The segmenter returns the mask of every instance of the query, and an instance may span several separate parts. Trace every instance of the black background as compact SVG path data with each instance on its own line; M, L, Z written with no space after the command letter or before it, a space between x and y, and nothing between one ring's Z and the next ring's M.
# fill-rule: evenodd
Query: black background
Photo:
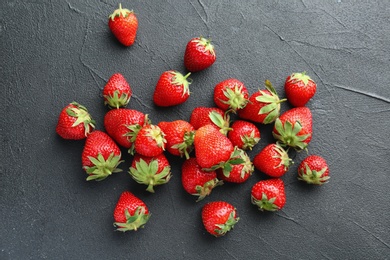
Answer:
M390 55L389 51L390 5L388 1L319 0L273 1L179 1L134 1L122 2L123 7L135 10L139 20L139 29L135 44L128 48L121 46L111 34L106 20L119 3L112 1L26 1L3 0L0 5L1 69L1 90L3 94L1 116L2 156L0 189L1 219L0 259L196 259L216 257L227 259L387 259L390 255L389 181L390 99ZM307 105L313 112L314 132L308 154L319 154L328 160L331 176L330 183L320 187L312 187L297 181L296 170L301 160L307 155L303 152L294 156L295 164L283 178L286 184L287 202L282 211L275 213L262 213L250 204L250 190L253 184L266 177L258 171L243 185L226 184L215 189L210 197L198 203L181 188L180 173L182 159L167 155L172 165L173 178L168 184L156 188L156 194L147 194L144 187L134 182L127 173L132 158L123 151L125 162L120 166L124 171L99 182L86 182L86 175L81 168L81 152L85 141L65 141L54 132L57 118L62 108L74 100L85 105L97 122L97 129L103 130L103 117L107 110L103 104L101 92L108 78L115 72L123 73L135 93L128 107L149 114L153 123L179 119L188 120L192 109L197 106L212 106L213 88L219 81L232 77L242 80L251 93L262 87L267 78L273 83L280 95L284 97L283 83L288 74L305 71L318 83L317 93ZM163 109L155 107L151 97L160 74L165 70L174 69L184 73L183 56L186 43L192 38L201 35L212 38L217 54L217 62L207 70L192 74L191 95L187 102L179 106ZM145 228L136 232L114 232L112 213L119 195L123 190L130 190L146 202L153 215ZM214 238L203 229L200 216L202 205L212 200L224 200L236 206L241 219L232 231L222 238ZM252 158L265 145L274 141L271 134L272 126L258 125L263 138L250 154ZM283 103L283 112L290 108L289 103Z

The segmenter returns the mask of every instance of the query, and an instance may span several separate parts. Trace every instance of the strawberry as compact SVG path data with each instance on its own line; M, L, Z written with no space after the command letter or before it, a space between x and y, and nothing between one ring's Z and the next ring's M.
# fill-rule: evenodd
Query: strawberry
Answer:
M304 181L309 184L312 184L321 185L329 181L329 168L326 161L323 157L316 155L311 155L307 157L301 162L301 163L298 168L298 179Z
M159 122L158 125L165 135L166 142L166 150L174 155L180 156L184 155L188 160L189 154L193 149L193 145L195 130L193 126L189 122L182 120L169 121L171 122L163 121Z
M230 158L231 154L234 150L234 146L228 138L211 125L206 125L196 130L194 140L195 156L199 165L203 168L219 167L224 165Z
M243 119L250 120L250 121L265 124L270 124L276 120L280 113L280 103L285 101L287 99L280 99L276 91L269 80L265 80L265 85L266 89L253 93L249 98L247 105L242 109L238 110L238 116Z
M133 45L136 37L138 26L138 20L133 10L123 9L122 8L121 4L119 4L119 8L114 11L109 17L108 25L111 31L120 43L127 47Z
M122 162L121 160L121 151L117 145L110 136L103 132L98 130L96 130L87 136L84 148L82 152L82 162L83 168L89 176L88 175L87 180L95 180L99 181L104 179L113 173L122 171L116 167Z
M230 231L239 220L236 209L234 206L224 201L215 201L207 203L203 206L201 214L203 224L207 232L211 234L216 237L224 236L228 231Z
M197 37L191 39L187 44L184 56L184 62L185 66L189 71L194 72L200 71L209 67L214 63L216 59L216 54L214 48L215 47L211 44L211 40L201 37Z
M317 86L315 82L304 72L302 73L294 73L290 75L286 78L285 84L284 86L286 95L289 103L296 107L305 106L308 101L315 95Z
M217 175L215 171L204 171L199 165L194 157L191 157L182 164L182 172L181 177L182 185L185 191L190 194L198 197L197 202L203 199L210 194L215 187L224 183L217 179Z
M87 108L81 105L76 102L72 102L63 108L59 116L58 121L56 128L56 133L65 139L80 140L86 138L93 130L95 126L95 121L91 117L91 116L88 112Z
M310 109L306 107L297 107L289 110L283 113L275 122L272 135L275 137L282 146L287 146L292 147L298 150L306 149L312 137L312 115Z
M224 114L226 113L221 109L216 107L197 107L192 110L190 117L190 124L196 129L198 129L203 126L207 125L211 125L217 129L222 133L226 135L229 130L231 129L229 126L230 122L230 118L228 114Z
M276 211L281 209L285 206L286 198L284 184L283 180L279 178L273 178L275 179L262 180L254 184L251 191L251 200L252 204L257 205L260 210L272 211Z
M289 157L288 153L278 144L269 144L260 151L253 159L253 163L256 169L272 177L280 177L284 175L288 171L289 167L292 163L292 161Z
M258 128L253 123L243 120L235 120L231 126L231 130L229 131L227 136L230 139L234 146L236 146L241 149L246 150L252 150L252 149L260 140L260 132Z
M165 107L177 105L184 103L189 97L190 93L189 86L192 83L187 79L190 74L190 72L184 76L178 71L169 70L162 73L156 85L153 96L153 100L156 105L159 106Z
M214 92L213 99L217 107L218 107L225 111L231 111L235 113L238 109L242 109L247 105L248 101L248 91L244 84L240 81L234 78L232 78L219 82L214 88Z
M171 168L166 156L162 153L153 157L149 157L138 154L135 154L133 160L132 164L130 168L129 173L133 179L137 182L148 186L146 190L150 192L154 193L154 186L161 185L166 183L170 180L171 176Z
M113 108L126 107L129 102L132 94L132 90L130 86L122 74L118 73L114 73L110 78L103 89L103 92L104 104L110 106L108 107Z
M104 125L105 129L110 136L121 146L128 149L131 154L134 149L134 142L139 130L146 124L149 124L148 116L139 111L131 109L123 108L109 110L104 117Z
M132 193L128 191L124 191L120 196L113 213L114 219L114 226L116 226L118 231L126 232L127 231L132 230L136 231L139 228L143 228L150 218L150 214L148 208L144 202Z
M221 180L228 182L237 183L242 183L246 181L252 174L254 170L253 164L247 153L243 150L235 146L235 151L233 152L229 161L225 164L223 168L216 169L217 177ZM231 163L234 162L234 164Z
M139 131L136 137L134 142L134 146L135 152L145 156L151 157L156 156L162 153L165 149L166 142L165 135L161 129L156 125L151 124L147 124L142 127Z

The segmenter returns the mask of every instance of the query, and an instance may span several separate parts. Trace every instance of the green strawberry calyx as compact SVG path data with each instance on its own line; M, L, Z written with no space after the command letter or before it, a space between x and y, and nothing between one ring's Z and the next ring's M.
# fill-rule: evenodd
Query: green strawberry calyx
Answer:
M156 143L157 146L163 148L161 149L165 150L165 143L167 142L165 138L165 135L159 127L155 125L150 125L150 127L146 133L145 135L148 137L152 138Z
M128 105L131 96L126 93L122 93L119 97L120 92L119 90L115 90L113 93L113 95L104 95L104 104L109 106L111 108L115 108L124 107Z
M318 171L310 169L310 168L307 163L305 163L305 167L300 170L299 172L298 179L302 181L304 181L309 184L321 185L327 183L330 178L329 176L323 176L323 175L326 171L328 168L329 167L325 167Z
M135 153L134 143L137 135L141 128L146 125L151 124L151 120L149 118L148 114L145 114L144 120L144 124L143 125L137 124L125 125L125 127L129 130L122 136L126 136L128 140L131 144L129 150L128 148L128 153L132 155L136 154Z
M298 134L302 129L302 124L298 121L297 121L293 124L289 121L288 120L283 124L279 118L277 118L274 126L276 130L278 133L277 134L274 130L272 133L275 139L277 139L279 144L282 146L287 146L295 148L297 150L302 150L306 149L308 144L304 141L311 136L311 134L299 135Z
M136 208L136 209L133 216L131 216L127 208L125 210L126 223L118 222L114 222L114 226L118 227L117 228L117 231L121 231L123 232L131 230L137 231L137 229L141 228L145 227L144 226L148 221L151 215L150 214L146 214L146 210L144 206L140 206Z
M267 194L264 192L262 192L262 196L261 199L257 199L253 196L251 196L251 200L252 204L257 205L259 209L259 210L264 211L264 210L269 211L276 211L280 209L280 207L275 204L276 197L268 198Z
M148 186L146 190L154 194L154 186L161 185L166 183L170 180L171 176L171 170L170 166L165 166L162 171L158 172L159 165L158 164L158 160L154 159L147 163L145 160L141 159L135 164L135 167L130 167L129 173L134 180L138 183L147 185Z
M221 100L221 102L229 106L228 112L229 111L230 111L234 113L239 109L243 109L247 104L249 102L248 98L246 98L242 90L243 90L243 86L241 85L235 84L234 88L233 89L229 87L228 87L223 90L223 93L227 100Z
M213 231L217 234L214 236L222 236L226 234L229 231L234 228L234 225L238 222L240 218L238 217L236 217L236 209L235 209L231 211L228 218L226 222L222 224L216 224L216 229Z
M216 178L213 179L203 184L203 186L199 185L198 184L195 188L196 192L191 195L198 196L198 200L197 198L196 202L203 200L206 196L210 195L211 191L217 186L223 185L223 181L220 180Z
M122 7L121 3L119 3L119 8L115 10L114 11L109 17L113 22L115 18L115 17L119 17L121 16L126 17L131 13L133 13L133 10L131 10L123 8Z
M86 137L95 127L95 121L93 120L86 107L81 105L80 104L76 102L71 102L73 103L69 103L74 106L72 107L67 107L66 112L69 116L77 118L76 119L76 120L72 125L72 127L75 127L82 123L84 126L85 132L84 132Z
M311 79L310 76L306 75L306 72L301 72L303 73L294 73L290 75L290 80L288 80L292 83L303 82L304 86L308 86L307 85Z
M263 122L263 124L268 124L273 122L279 117L280 113L280 103L281 103L287 100L288 99L279 99L279 97L275 89L269 80L265 80L265 86L269 93L265 91L261 90L258 91L262 94L256 97L256 101L261 102L266 104L268 104L264 106L259 110L258 114L267 114Z
M182 156L184 155L186 159L190 159L190 155L189 155L192 151L194 147L193 145L194 141L195 131L190 131L185 133L183 138L183 142L176 144L171 147L173 149L177 149L179 152L181 157Z
M119 159L121 159L121 154L117 155L115 155L112 151L106 160L100 152L96 158L95 158L91 156L88 157L91 162L92 162L93 166L84 166L85 171L89 175L86 180L88 181L93 180L99 181L103 180L113 173L119 172L123 171L121 169L117 168L119 164L123 162L124 161Z
M244 149L242 150L252 150L252 149L260 140L260 138L259 137L255 137L255 132L254 130L248 135L243 135L241 136L241 140L243 144L242 148Z
M283 167L284 171L288 171L289 167L293 164L293 162L291 158L289 158L288 152L279 145L277 144L272 148L279 154L272 157L280 160L279 166L278 164L276 167L276 168L281 167Z
M212 111L209 113L209 117L212 122L218 127L220 128L220 132L225 135L227 135L228 131L232 130L232 128L230 126L230 117L228 113L226 112L223 116L217 112L216 111Z
M182 96L186 95L190 95L189 85L192 83L191 79L187 78L190 76L191 72L190 72L185 75L184 75L179 72L175 71L171 73L173 74L173 76L171 82L174 85L179 86L183 86L183 91Z
M195 44L196 42L198 46L203 46L205 52L209 52L211 55L215 56L214 46L211 43L211 39L207 39L201 36L199 38L194 40Z
M233 169L234 165L238 165L241 164L246 165L247 161L247 158L245 158L247 155L243 150L237 147L235 147L235 148L231 154L229 160L225 161L226 162L221 162L209 168L203 168L204 171L214 171L218 169L222 169L223 173L226 177L230 177L230 173ZM242 168L246 168L245 166ZM250 158L249 161L252 164L250 161Z

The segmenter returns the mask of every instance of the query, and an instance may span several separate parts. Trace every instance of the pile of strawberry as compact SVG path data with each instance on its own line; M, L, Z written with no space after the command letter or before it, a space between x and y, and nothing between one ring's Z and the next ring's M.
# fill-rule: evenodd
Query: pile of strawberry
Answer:
M289 155L290 149L297 151L306 150L312 138L312 114L306 103L315 95L317 85L306 73L294 73L287 77L284 87L287 99L280 99L275 89L269 81L265 81L265 88L254 93L250 94L243 83L233 78L227 79L215 85L213 99L216 107L197 107L192 110L189 120L178 120L153 123L146 114L138 110L127 108L132 94L132 88L122 74L116 73L110 77L103 89L104 103L109 109L104 118L105 131L95 130L95 122L86 107L74 101L61 110L55 131L64 139L79 140L86 138L85 145L81 155L82 167L86 171L88 181L93 180L100 181L121 170L118 166L123 162L120 146L127 149L132 162L128 173L138 183L146 186L147 191L154 192L155 186L166 184L171 179L171 166L164 152L183 158L181 178L183 190L197 197L197 201L203 199L224 182L245 183L256 169L270 177L254 184L251 191L251 202L261 210L276 211L284 207L286 199L282 177L286 173L293 162ZM190 74L210 67L216 61L216 53L210 40L201 37L190 39L185 49L184 64L189 72L185 75L173 70L163 72L158 80L152 97L155 105L164 107L182 104L189 98ZM142 200L129 191L123 191L114 210L114 225L121 231L136 230L147 223L150 216L148 208ZM203 205L202 218L205 229L214 236L221 236L233 228L239 220L236 207L224 201L214 201ZM109 26L113 33L123 45L129 46L133 44L136 36L138 22L134 12L120 7L110 16ZM309 155L301 162L298 168L297 178L310 184L321 185L329 180L329 170L325 159L317 155ZM247 153L260 141L260 132L256 124L274 124L272 132L275 142L267 145L251 159ZM281 104L287 100L295 107L280 115Z

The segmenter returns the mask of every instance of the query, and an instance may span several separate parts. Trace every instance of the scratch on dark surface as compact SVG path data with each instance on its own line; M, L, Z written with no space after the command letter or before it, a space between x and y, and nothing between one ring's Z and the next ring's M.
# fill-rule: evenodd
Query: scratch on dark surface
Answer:
M381 243L385 246L390 249L390 245L388 244L384 241L378 236L377 237L374 233L367 229L363 226L357 222L351 219L347 218L347 220L348 220L360 228L364 231L368 233L370 235L375 239Z
M260 239L263 243L267 245L267 247L266 247L268 251L272 251L271 250L276 254L282 257L287 259L288 257L289 259L293 258L292 256L284 254L276 248L274 247L276 246L271 243L270 243L265 239L259 235L251 234L253 233L247 233L250 235L254 236L256 238Z
M198 15L201 19L208 30L209 32L210 30L208 20L208 14L206 10L205 6L202 2L201 0L197 0L197 1L202 8L202 9L204 13L204 15L201 14L191 1L190 2L191 5L194 9Z
M318 9L324 12L325 14L329 16L336 21L338 21L336 22L345 28L347 28L347 26L343 23L336 17L329 13L327 10L323 9Z
M238 258L231 253L227 248L223 247L222 247L227 254L233 258L231 259L240 259Z
M67 2L69 9L77 13L84 14L85 14L85 13L75 7L72 6L70 2Z
M149 109L153 109L154 108L150 106L143 102L144 99L139 97L133 93L132 95L132 99L135 99L136 102L142 106L145 107Z
M341 85L335 84L328 84L331 86L348 91L356 93L372 98L382 101L387 102L385 103L390 103L390 99L389 99L385 97L380 96L373 93L371 93L356 89Z
M390 109L376 110L372 110L366 111L359 109L355 107L351 107L345 104L344 103L344 107L357 111L362 113L371 114L383 113L390 112Z
M301 2L306 9L307 7L307 6L305 2L303 1L305 0L301 0Z

